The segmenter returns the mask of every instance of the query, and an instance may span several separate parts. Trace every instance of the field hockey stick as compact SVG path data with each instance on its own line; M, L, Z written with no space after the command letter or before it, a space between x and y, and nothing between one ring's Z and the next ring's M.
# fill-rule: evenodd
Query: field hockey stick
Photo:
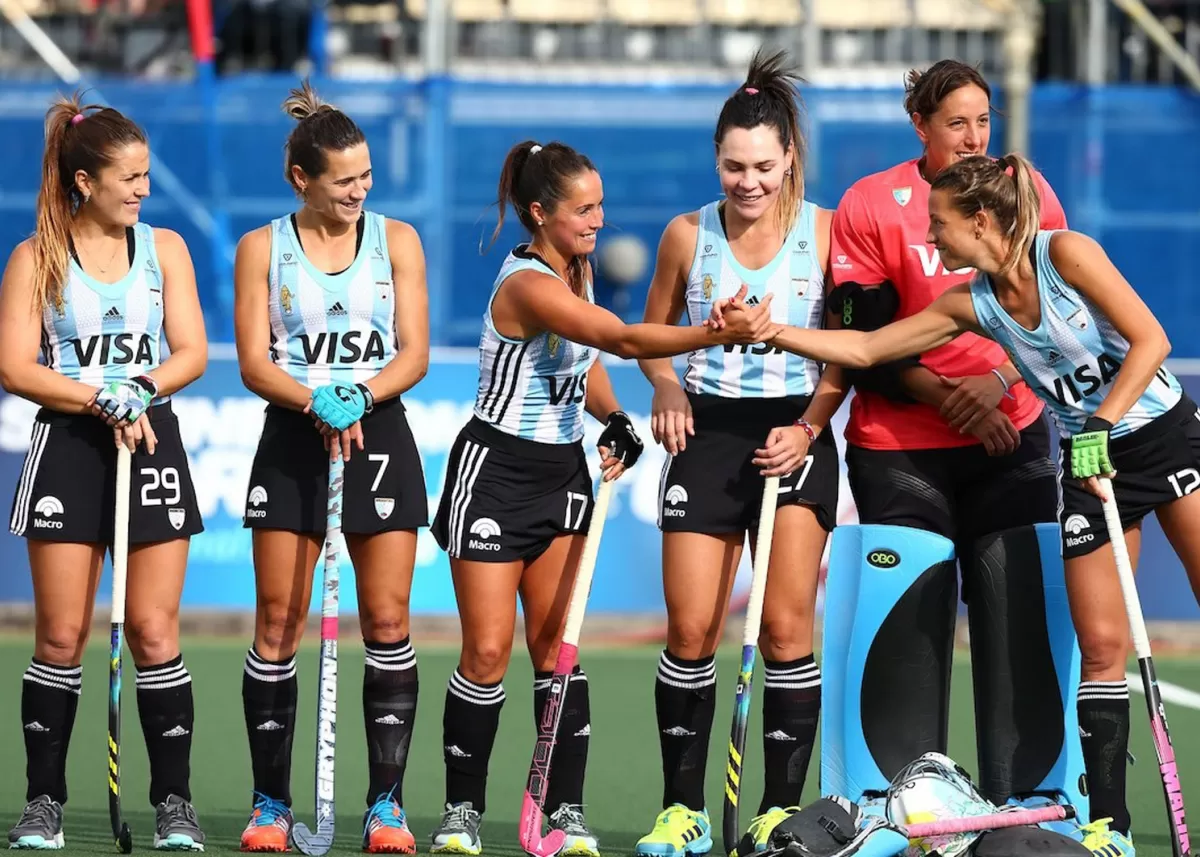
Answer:
M570 679L577 662L578 643L614 481L602 481L598 490L587 535L572 590L564 629L547 697L539 722L538 733L522 804L519 829L519 838L522 849L534 857L548 857L557 853L564 847L566 835L558 829L542 835L544 802L555 744Z
M722 831L726 854L735 855L740 837L739 812L739 800L753 679L776 513L780 477L772 476L765 479L762 498L752 575L752 579L744 626L741 665L737 680L734 712L728 753Z
M118 445L112 552L112 589L109 676L108 741L108 774L110 819L115 843L120 853L129 854L132 850L132 836L129 826L123 819L120 794L120 754L122 667L128 562L131 476L131 453L125 443Z
M338 653L337 649L339 590L339 567L343 501L344 461L340 456L329 461L327 508L327 523L325 539L321 619L321 655L319 675L318 715L316 745L315 801L317 820L315 833L301 822L295 822L292 831L292 839L297 848L305 855L325 855L333 844L335 825L334 779L336 730L337 684Z
M1172 852L1175 857L1185 857L1190 854L1190 844L1180 780L1164 707L1159 688L1148 635L1111 480L1102 476L1099 480L1103 493L1109 498L1101 502L1116 564L1135 652L1139 665L1150 721L1151 730L1165 796L1171 834Z
M1022 809L969 817L955 818L897 826L910 840L920 839L964 833L985 831L1073 819L1076 813L1074 807L1067 805L1054 805L1035 809Z

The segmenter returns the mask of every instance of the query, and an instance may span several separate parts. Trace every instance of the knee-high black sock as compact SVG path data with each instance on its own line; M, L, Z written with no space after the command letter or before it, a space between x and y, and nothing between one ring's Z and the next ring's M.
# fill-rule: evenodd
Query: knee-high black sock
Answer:
M563 804L582 805L585 774L590 737L590 705L589 684L586 675L577 664L568 682L565 705L562 712L544 804L548 814ZM540 722L542 712L548 698L552 672L539 672L535 674L534 691L535 728Z
M34 658L25 672L22 681L21 714L27 760L27 802L43 794L64 805L67 799L65 772L67 753L76 713L81 686L82 666L63 667L45 663Z
M281 661L266 661L252 647L246 656L242 691L255 791L291 806L290 779L291 754L298 694L298 686L294 656Z
M446 803L470 802L476 811L484 812L488 765L498 728L501 709L506 698L502 683L486 685L474 683L468 680L456 668L448 681L443 721L443 743L446 772Z
M136 668L137 705L145 739L150 767L150 803L155 807L173 794L190 801L190 756L194 723L194 707L191 677L180 655L163 664Z
M1080 684L1077 696L1077 706L1082 746L1090 797L1091 819L1112 818L1111 828L1127 834L1130 826L1130 817L1126 802L1126 764L1130 725L1130 707L1128 686L1125 680L1109 682L1085 681Z
M367 803L371 804L382 795L392 791L396 801L403 805L402 786L415 719L418 693L418 677L416 656L408 638L395 643L380 643L365 641L365 668L363 688L364 716L368 749L369 783Z
M704 809L704 784L708 747L715 710L715 691L716 677L715 662L712 656L692 661L680 659L665 650L660 658L655 687L655 702L664 776L663 808L679 803L697 811Z
M809 655L796 660L787 662L765 661L763 700L764 791L759 813L763 813L772 807L786 807L799 805L816 735L821 703L821 675L813 656Z

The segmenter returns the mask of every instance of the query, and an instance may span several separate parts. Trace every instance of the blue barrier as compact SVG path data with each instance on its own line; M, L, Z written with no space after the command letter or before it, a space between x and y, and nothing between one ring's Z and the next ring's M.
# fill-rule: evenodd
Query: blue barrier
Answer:
M228 347L214 346L207 374L174 399L207 531L193 539L183 601L187 608L253 609L254 595L249 531L241 526L249 474L263 413L263 403L244 389ZM650 441L648 414L651 390L634 364L615 360L607 366L617 395L648 445L640 463L616 485L588 610L601 613L662 613L660 536L656 524L659 477L666 454ZM465 350L437 350L427 377L404 400L421 456L432 515L443 489L447 456L459 428L469 419L477 376L476 352ZM1183 571L1156 523L1148 518L1144 530L1138 583L1145 612L1150 619L1196 619L1200 616ZM420 531L412 599L415 614L453 614L456 608L447 560L427 530ZM20 472L36 406L14 396L0 394L0 490L12 492ZM25 544L4 528L0 536L0 602L26 602L32 599ZM857 520L843 468L839 522L851 523ZM342 609L354 613L357 602L353 585L342 587ZM832 425L840 452L844 454L844 408ZM1200 398L1200 375L1184 375L1180 378L1194 397ZM587 444L592 451L601 427L589 418ZM748 561L744 558L736 586L740 592L748 585ZM346 560L343 575L348 584L354 573ZM100 600L107 600L108 584L102 581ZM598 456L589 454L594 475Z
M616 86L519 85L432 79L421 81L317 81L320 92L355 116L371 142L375 172L371 208L415 223L425 243L429 266L432 336L438 344L474 346L479 313L504 247L519 236L516 227L507 227L491 255L479 254L493 227L496 180L506 149L523 138L562 139L590 154L605 178L607 227L600 239L633 234L653 250L668 219L717 196L711 134L726 88L665 85ZM1191 285L1200 273L1200 215L1194 193L1200 182L1200 97L1177 87L1091 89L1043 84L1032 93L1030 154L1056 188L1072 224L1097 238L1159 316L1175 344L1175 357L1200 357L1200 292ZM235 237L294 207L294 198L282 175L282 144L292 124L278 108L293 78L240 77L218 81L212 108L193 84L103 81L104 95L144 124L158 153L193 194L211 207L216 176L226 180L221 206ZM805 94L810 152L806 175L808 197L822 206L835 206L846 187L862 176L918 154L918 143L901 109L901 90L854 91L811 88ZM0 157L7 166L0 194L0 252L4 253L32 229L43 115L55 88L45 84L0 82ZM181 231L192 249L212 339L230 338L229 283L214 275L214 257L191 219L160 192L146 202L146 220ZM606 304L631 317L639 314L650 272L629 288L614 287L601 270L597 293ZM1003 117L998 115L991 149L999 153L1004 140ZM215 146L205 131L216 122Z

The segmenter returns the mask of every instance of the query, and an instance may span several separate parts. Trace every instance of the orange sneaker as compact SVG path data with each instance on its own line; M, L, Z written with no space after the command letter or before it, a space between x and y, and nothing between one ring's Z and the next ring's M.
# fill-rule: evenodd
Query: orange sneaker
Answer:
M380 796L373 806L365 813L362 851L369 853L391 853L416 854L415 840L407 825L405 813L391 792Z
M282 802L257 793L254 808L240 841L240 850L244 852L285 852L289 850L289 840L294 818L289 808Z

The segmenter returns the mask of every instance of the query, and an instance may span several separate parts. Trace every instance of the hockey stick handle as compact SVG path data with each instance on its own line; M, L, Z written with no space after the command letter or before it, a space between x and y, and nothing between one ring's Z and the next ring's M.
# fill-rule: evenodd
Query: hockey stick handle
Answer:
M749 595L743 637L743 646L756 646L760 634L762 611L776 515L780 476L765 477L755 548L751 588Z
M599 549L613 489L614 481L602 480L594 501L590 523L572 591L558 658L555 671L560 673L565 651L569 650L572 662L576 653ZM574 666L573 662L564 671L569 672Z
M340 457L329 460L326 533L324 547L324 559L321 616L321 640L337 640L340 564L344 474L344 460Z
M1071 806L1056 805L1042 808L1010 811L970 817L944 819L932 822L924 822L901 827L910 840L949 835L960 833L984 831L1072 819L1075 815L1075 809Z
M1107 499L1101 500L1106 524L1116 564L1135 652L1139 660L1151 657L1151 648L1122 525L1111 480L1107 477L1100 477L1099 481L1101 488Z
M112 553L112 589L111 622L115 624L124 624L126 605L126 585L128 566L128 558L132 454L126 444L122 443L118 446L115 496L114 505L114 523Z

